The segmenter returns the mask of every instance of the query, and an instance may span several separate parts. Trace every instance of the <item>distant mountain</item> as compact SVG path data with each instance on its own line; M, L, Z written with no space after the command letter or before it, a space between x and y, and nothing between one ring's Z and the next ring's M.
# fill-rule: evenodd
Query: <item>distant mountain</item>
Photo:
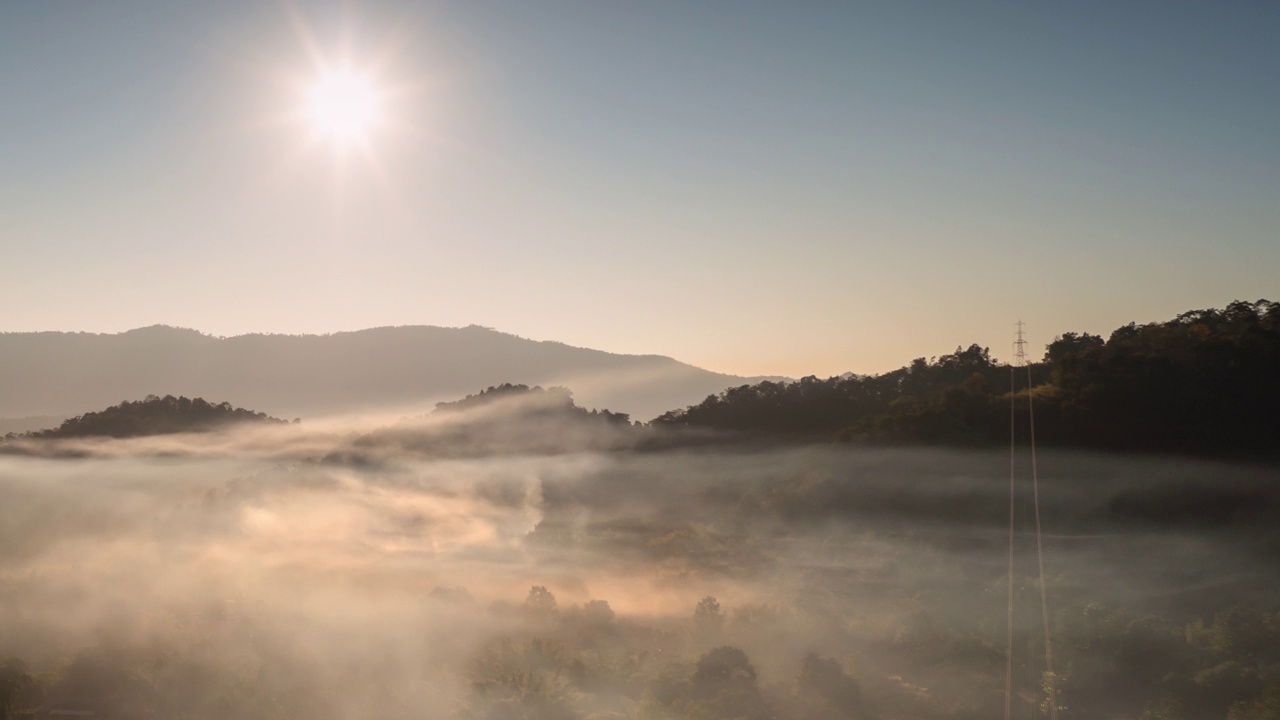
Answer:
M658 355L622 355L546 341L535 341L477 326L450 328L423 326L387 327L325 335L246 335L222 338L187 329L155 326L114 334L50 332L0 334L0 419L33 416L69 417L88 410L154 394L214 397L284 418L383 409L425 411L436 401L451 400L480 388L508 383L568 387L580 405L628 413L635 419L646 420L670 409L687 406L730 387L763 380L715 373Z
M57 426L65 419L66 415L58 415L54 416L41 416L10 418L0 418L0 436L12 433L19 434L31 431L49 429Z

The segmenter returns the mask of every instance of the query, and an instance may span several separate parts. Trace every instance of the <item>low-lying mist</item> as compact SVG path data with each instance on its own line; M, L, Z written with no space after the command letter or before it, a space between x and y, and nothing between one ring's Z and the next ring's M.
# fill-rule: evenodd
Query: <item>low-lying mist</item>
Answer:
M652 450L616 428L526 422L531 440L439 415L377 429L338 422L124 440L59 442L57 452L0 457L0 662L6 657L5 712L89 710L101 717L524 718L651 718L992 717L1004 709L1008 453L825 446L761 450L739 447ZM1245 717L1276 691L1280 658L1237 637L1240 622L1265 639L1277 633L1277 481L1275 468L1042 451L1039 464L1049 599L1064 717L1135 717L1177 705L1183 717ZM1024 717L1040 701L1042 658L1029 485L1019 484L1015 703Z

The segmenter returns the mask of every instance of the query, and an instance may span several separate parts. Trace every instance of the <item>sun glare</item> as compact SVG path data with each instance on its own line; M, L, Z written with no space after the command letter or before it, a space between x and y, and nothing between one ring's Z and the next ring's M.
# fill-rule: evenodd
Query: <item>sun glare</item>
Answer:
M380 93L371 78L347 68L336 68L328 71L316 79L309 89L306 107L306 113L314 131L340 147L366 138L368 133L380 122L381 104Z

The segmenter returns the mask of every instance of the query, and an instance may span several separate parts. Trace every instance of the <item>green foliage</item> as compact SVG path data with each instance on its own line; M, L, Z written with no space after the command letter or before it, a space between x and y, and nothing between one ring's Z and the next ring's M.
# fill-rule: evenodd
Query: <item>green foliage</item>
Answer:
M1262 300L1252 303L1236 301L1224 309L1186 312L1171 321L1138 326L1132 324L1115 330L1105 343L1077 338L1051 345L1048 356L1055 398L1044 406L1044 437L1063 444L1112 449L1220 453L1274 454L1276 448L1268 423L1280 403L1280 310L1280 304Z
M662 632L633 618L617 619L605 601L594 601L545 615L492 640L464 661L467 694L454 716L468 720L578 720L632 718L684 720L872 720L881 717L988 717L995 711L1005 668L999 652L967 655L938 621L918 614L907 621L911 640L879 652L866 689L837 659L810 652L789 668L795 681L763 684L748 653L733 643L690 655ZM1057 683L1061 707L1069 708L1069 718L1119 717L1152 720L1271 720L1280 704L1280 666L1272 650L1261 645L1274 637L1275 615L1245 608L1225 607L1190 633L1164 620L1097 605L1067 612L1055 632L1062 672ZM267 643L250 645L242 662L227 665L207 636L194 646L170 647L118 643L85 647L53 672L47 690L39 693L31 673L16 659L0 664L0 720L6 720L34 707L90 711L103 718L154 717L282 719L288 717L339 718L332 695L294 659L275 653ZM355 663L346 689L376 694L383 681L376 666L362 670ZM1236 643L1241 628L1263 628L1258 643ZM536 585L529 595L542 610L550 609L546 589ZM736 621L725 628L726 639L737 644L751 620L739 628ZM759 606L743 611L748 617L770 614ZM242 630L250 639L261 630L247 623ZM717 601L709 615L724 616ZM910 680L896 674L915 667Z
M1269 678L1264 680L1265 684L1253 698L1232 703L1227 715L1227 720L1274 720L1280 717L1280 666L1274 666L1269 669Z
M919 358L906 367L875 377L843 376L822 380L811 376L792 383L769 382L732 388L684 410L671 411L655 419L655 425L674 427L703 427L744 432L795 435L830 434L846 428L846 437L868 437L887 440L905 439L917 435L942 442L985 441L990 434L989 389L1008 376L985 349L974 344L967 349L957 348L954 353L930 360Z
M1094 604L1068 620L1061 650L1070 667L1063 702L1081 716L1140 716L1145 720L1197 720L1201 718L1237 718L1278 717L1266 714L1280 696L1280 660L1274 616L1254 609L1231 605L1215 613L1211 624L1200 619L1183 629L1156 617L1135 617L1123 611Z
M1038 441L1046 444L1112 450L1274 456L1280 448L1274 441L1271 421L1280 401L1280 303L1263 300L1231 303L1226 309L1187 312L1168 322L1120 327L1107 339L1085 333L1066 333L1048 344L1043 362L1016 370L1020 404L1034 403ZM905 367L876 376L807 377L792 383L769 382L729 389L694 406L666 413L653 421L658 426L706 428L758 434L836 437L846 441L956 445L983 445L1007 442L1009 436L1010 368L993 360L986 349L974 345L934 359L918 358Z
M1214 618L1210 643L1211 650L1220 657L1239 659L1247 661L1280 661L1280 631L1275 618L1248 607L1233 605L1217 613Z
M1082 355L1091 351L1101 349L1106 344L1102 337L1085 333L1079 334L1072 332L1068 332L1058 337L1047 346L1045 356L1045 361L1056 365L1061 363L1069 357Z
M492 720L574 720L580 716L573 708L578 693L574 687L575 664L568 649L555 642L535 637L525 644L504 639L486 649L473 663L472 698L467 716Z

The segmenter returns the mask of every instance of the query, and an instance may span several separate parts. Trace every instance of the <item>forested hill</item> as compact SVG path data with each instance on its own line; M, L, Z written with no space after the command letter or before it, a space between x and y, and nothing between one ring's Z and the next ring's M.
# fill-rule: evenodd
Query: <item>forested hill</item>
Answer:
M215 404L202 399L170 396L160 397L152 395L141 401L126 401L98 412L91 412L66 420L57 428L26 434L25 437L41 439L97 437L126 438L186 432L202 432L245 423L282 424L286 421L241 408L236 408L225 402Z
M1190 311L1166 322L1120 327L1105 338L1085 333L1065 333L1048 345L1043 358L1031 366L1037 440L1045 444L1116 450L1165 451L1218 455L1278 456L1276 412L1280 411L1280 303L1261 300L1254 302L1237 301L1222 309ZM991 359L987 349L974 345L931 360L919 358L903 368L877 376L808 377L793 383L768 382L731 388L696 405L663 414L653 422L662 426L688 426L755 433L834 437L854 441L983 445L1009 442L1010 368ZM1026 386L1025 370L1019 369L1019 389Z
M544 388L505 383L498 386L493 386L455 401L437 402L434 413L443 415L487 408L502 408L502 417L520 419L531 416L535 418L551 415L597 420L629 427L631 422L628 414L613 412L607 409L586 409L576 404L569 389L561 387Z

